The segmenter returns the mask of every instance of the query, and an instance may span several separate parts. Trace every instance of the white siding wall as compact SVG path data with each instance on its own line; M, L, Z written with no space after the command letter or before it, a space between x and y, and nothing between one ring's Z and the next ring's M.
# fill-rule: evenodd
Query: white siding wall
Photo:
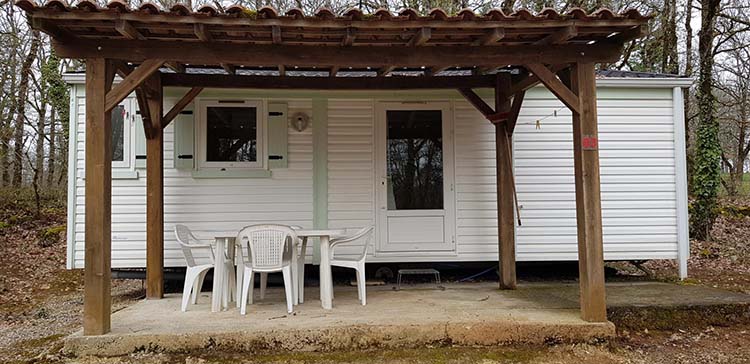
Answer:
M598 94L599 132L603 224L605 259L675 259L677 255L677 235L674 146L674 126L671 89L627 89L599 88ZM574 175L573 170L571 114L553 95L540 87L527 92L514 138L514 168L523 225L516 228L517 242L517 257L519 261L557 260L577 260ZM467 103L456 103L456 129L458 232L458 252L463 257L493 257L497 252L497 235L493 128ZM538 130L535 122L542 119Z
M336 228L354 229L374 224L374 180L375 176L374 165L374 105L372 100L342 100L330 99L328 105L328 215L329 227ZM336 249L336 254L358 254L362 252L363 246L343 245ZM373 246L368 253L373 254Z
M599 88L598 93L602 195L605 259L676 259L678 250L676 212L673 105L671 88ZM165 266L184 265L171 230L175 223L188 223L201 236L212 237L215 232L236 230L249 223L277 221L311 227L313 215L312 180L312 128L303 132L289 131L289 169L274 170L272 179L192 179L190 172L171 169L173 154L173 128L165 129ZM517 228L517 260L577 260L575 205L570 112L546 90L536 87L527 93L514 138L514 162L523 226ZM497 260L494 130L467 102L458 99L453 102L455 113L456 215L457 251L455 257L441 257L440 260ZM328 223L331 228L357 228L374 222L374 101L370 99L330 99L328 106ZM113 180L113 267L141 267L145 264L145 173L140 169L141 179ZM84 255L84 114L84 98L80 94L76 100L77 129L76 200L74 219L74 267L82 267ZM288 112L305 111L311 115L311 101L291 100ZM361 251L361 247L351 246L337 252L355 254ZM537 130L535 120L544 118ZM398 259L407 262L411 257L405 256Z
M177 223L185 223L195 230L197 236L211 238L217 233L235 231L248 224L281 221L308 227L312 227L312 127L300 133L289 129L289 169L273 170L273 178L237 179L193 179L189 171L173 169L173 129L171 125L165 129L164 139L165 239L165 266L184 266L184 260L174 237L173 226ZM112 267L145 267L145 170L139 170L141 178L131 180L113 179L112 186ZM80 96L78 103L77 187L76 195L74 267L82 267L84 256L84 154L84 98ZM289 114L299 111L311 112L311 102L307 100L289 100ZM169 108L174 100L165 100L165 109Z

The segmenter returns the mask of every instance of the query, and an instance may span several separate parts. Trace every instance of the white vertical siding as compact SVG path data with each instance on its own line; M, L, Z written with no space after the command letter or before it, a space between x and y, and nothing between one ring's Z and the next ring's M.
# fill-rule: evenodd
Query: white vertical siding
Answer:
M330 99L328 105L328 217L329 227L334 228L357 229L374 223L374 128L374 108L372 100L344 100ZM363 247L349 244L337 248L336 253L354 255L361 253ZM373 247L368 253L372 254Z
M195 230L197 236L211 238L218 232L235 231L248 224L280 221L307 227L312 227L312 148L311 127L301 133L289 129L289 168L273 170L272 178L193 179L190 171L173 169L173 128L170 124L165 130L164 139L164 178L165 266L177 266L184 265L183 257L174 238L173 227L175 223L183 223ZM139 170L142 178L129 180L114 179L112 183L112 267L145 267L145 170ZM84 256L84 185L83 174L84 162L83 107L85 100L80 96L78 119L78 173L75 221L75 267L82 267ZM299 111L311 112L311 102L307 100L288 100L289 114ZM169 108L175 100L165 100L165 108Z
M674 120L671 88L607 88L598 89L601 172L605 259L676 259L678 250ZM245 224L275 221L311 227L313 218L312 149L312 127L300 133L289 129L289 169L274 169L272 178L236 179L193 179L190 171L173 169L173 130L171 125L165 131L165 266L184 265L172 233L174 223L185 223L197 230L199 236L212 237L215 232L236 230ZM514 164L523 225L516 230L518 260L576 260L577 256L571 120L569 111L546 90L535 87L527 93L514 138ZM441 256L438 260L497 260L497 238L494 133L493 127L463 99L455 99L454 104L456 216L456 256ZM374 99L354 98L328 100L328 211L328 225L333 228L357 228L374 223ZM139 170L140 179L113 179L112 220L113 267L144 267L145 257L145 170ZM84 255L84 121L85 101L80 90L74 102L77 125L75 163L75 205L71 214L73 267L82 267ZM288 100L290 114L299 111L311 112L311 100ZM401 256L376 257L382 261L430 260L427 256ZM362 248L350 245L337 252L356 255Z
M675 259L677 254L677 219L675 187L674 132L671 89L625 89L599 88L598 95L599 133L603 224L605 259ZM527 93L514 138L514 167L523 226L517 227L517 259L521 261L554 260L577 260L575 201L573 166L571 113L545 89L536 88ZM497 254L497 235L494 154L494 135L492 127L466 103L458 101L456 123L458 230L458 247L460 256L493 257Z

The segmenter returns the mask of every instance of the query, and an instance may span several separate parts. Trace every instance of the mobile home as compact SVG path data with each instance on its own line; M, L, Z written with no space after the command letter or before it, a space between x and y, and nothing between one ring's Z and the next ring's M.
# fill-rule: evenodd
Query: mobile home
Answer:
M355 228L370 224L376 227L375 244L368 248L368 262L460 262L497 260L498 252L494 127L456 91L334 91L234 90L206 88L164 131L164 265L177 267L185 264L172 232L174 224L185 223L205 237L254 223L277 222L308 227ZM689 79L641 73L608 71L598 73L597 84L604 260L678 259L681 275L685 276L688 251L686 175L682 89L692 83ZM527 91L512 143L515 187L517 193L516 256L518 261L555 261L578 260L571 113L548 89L540 86ZM146 141L134 94L120 102L113 115L112 210L112 268L143 268L146 264L146 194L145 167ZM71 134L69 161L68 268L81 268L84 263L84 183L85 99L84 74L71 73L65 76L72 89L70 98ZM256 137L247 152L255 155L253 162L221 162L220 128L238 128L236 124L215 127L215 110L250 113ZM180 88L165 88L165 111L186 92ZM410 157L402 148L412 148L412 161L395 160ZM361 247L351 246L341 251L361 252ZM194 72L224 72L197 68ZM421 170L403 171L409 165ZM306 253L315 259L315 248ZM406 141L422 141L421 147Z

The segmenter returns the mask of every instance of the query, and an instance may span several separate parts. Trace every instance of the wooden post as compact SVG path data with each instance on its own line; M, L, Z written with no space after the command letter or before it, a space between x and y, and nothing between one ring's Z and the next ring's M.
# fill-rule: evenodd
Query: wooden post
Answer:
M600 182L598 142L596 92L594 63L578 63L573 66L571 77L571 88L580 101L579 113L573 112L573 135L577 225L579 264L580 297L581 315L585 321L602 322L606 321L606 309L604 271Z
M507 122L497 122L495 126L496 152L496 167L498 232L500 283L500 289L516 289L515 232L514 221L514 199L512 165L511 146L511 136L508 132ZM510 110L510 104L507 93L510 88L510 81L506 78L498 77L495 89L495 113L502 113Z
M84 279L84 335L101 335L110 331L111 302L111 170L112 150L111 113L105 110L105 94L110 90L114 76L114 68L109 61L103 58L91 58L86 60L86 109L85 174L86 178L85 189L85 256Z
M151 299L163 299L163 234L164 230L163 207L163 146L162 113L163 106L162 89L159 75L155 74L145 80L142 86L148 108L147 115L142 115L144 122L144 128L147 132L147 165L146 169L147 195L147 212L146 283L146 298Z

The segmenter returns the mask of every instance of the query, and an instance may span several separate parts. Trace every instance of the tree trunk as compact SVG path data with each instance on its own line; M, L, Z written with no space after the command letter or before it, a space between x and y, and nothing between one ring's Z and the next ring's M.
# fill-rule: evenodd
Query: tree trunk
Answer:
M662 57L662 72L671 74L675 74L679 73L679 68L677 52L676 14L676 0L664 0L664 10L662 22L663 34Z
M35 163L34 178L35 188L41 186L44 181L44 157L45 153L44 149L45 137L45 129L47 109L47 103L42 101L37 122L37 136L35 152ZM42 89L42 99L44 99L44 92Z
M23 146L26 103L28 98L28 90L29 78L32 71L32 65L36 58L41 41L40 32L35 29L32 33L32 39L29 51L25 58L21 68L21 73L17 104L16 107L16 118L14 126L14 145L12 186L20 187L22 181L23 163Z
M47 175L46 184L51 187L54 185L54 181L56 168L55 164L57 155L56 144L57 140L56 122L56 118L57 114L54 105L51 109L50 125L49 138L49 155L47 165Z
M691 24L692 14L692 8L693 0L686 0L685 11L685 65L684 76L691 77L693 73L693 41L693 32ZM690 118L691 92L690 86L682 89L683 94L684 114L685 144L687 149L686 154L687 160L686 165L689 185L691 181L693 161L693 156L690 150Z
M715 97L712 93L714 56L713 50L714 34L714 28L719 8L720 0L701 0L701 28L699 32L699 58L700 62L699 79L697 91L699 114L699 122L696 134L696 142L694 169L692 186L695 199L691 216L692 232L697 239L704 240L708 238L717 214L717 201L718 193L721 183L721 150L719 138L719 126L714 114L715 102Z

